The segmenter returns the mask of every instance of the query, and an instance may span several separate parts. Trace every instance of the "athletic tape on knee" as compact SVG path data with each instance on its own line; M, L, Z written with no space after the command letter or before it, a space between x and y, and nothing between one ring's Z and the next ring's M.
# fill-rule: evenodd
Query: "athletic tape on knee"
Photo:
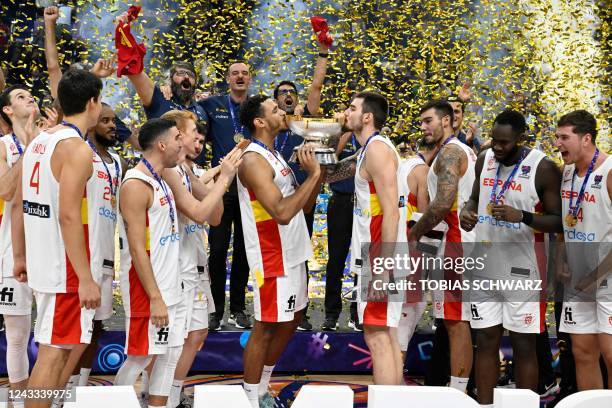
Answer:
M24 380L28 378L29 366L29 362L27 350L30 335L31 321L31 315L15 316L5 315L6 338L7 344L6 362L9 382L16 383Z
M177 347L169 347L166 354L157 356L149 381L149 395L162 396L169 396L177 363L180 357L182 350L182 346Z

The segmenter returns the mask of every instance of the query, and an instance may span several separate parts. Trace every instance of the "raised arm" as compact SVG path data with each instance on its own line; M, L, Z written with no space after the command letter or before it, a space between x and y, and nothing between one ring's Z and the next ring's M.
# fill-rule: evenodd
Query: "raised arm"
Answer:
M320 107L321 99L321 94L325 76L326 74L328 57L323 57L319 55L317 58L313 76L313 79L308 91L307 106L311 115L317 115ZM322 55L329 55L329 48L321 42L318 42L319 46L319 53Z
M300 185L292 195L285 197L273 181L274 174L272 169L265 159L258 154L250 152L244 155L242 164L238 171L241 183L253 192L259 202L270 216L279 224L287 225L296 214L305 207L313 191L319 183L320 169L311 146L302 146L298 151L298 158L304 169L308 172L308 176L304 183Z
M165 327L168 323L168 312L155 279L151 263L146 246L147 235L146 228L146 217L147 209L151 206L153 198L152 187L141 180L129 179L122 186L120 192L120 210L125 226L132 261L139 279L150 301L151 322L157 327Z
M59 182L59 220L61 232L68 258L73 267L79 282L79 295L81 306L90 309L96 309L100 304L100 289L93 279L87 254L85 235L83 227L81 210L83 194L88 180L92 174L93 170L90 150L86 143L79 139L73 138L59 142L52 158L52 167L56 163L61 163L61 171L58 178Z
M44 11L44 25L45 29L44 48L50 87L51 96L55 99L57 98L57 94L59 82L62 76L61 70L59 64L56 36L56 30L57 20L59 16L59 9L55 5L50 7L46 7Z
M7 155L10 153L6 151L5 143L0 143L0 199L7 201L13 200L17 186L20 182L21 176L22 163L21 156L18 160L12 167L9 167L7 163ZM26 145L38 134L38 130L34 122L36 112L33 111L30 115L25 127L26 139Z
M153 97L154 89L154 83L148 76L144 71L143 71L138 74L134 75L127 75L134 87L142 102L144 107L149 107L151 103Z
M422 235L432 230L435 226L439 224L450 211L457 197L459 181L462 175L462 170L467 159L465 153L458 147L451 145L447 145L440 151L438 159L435 163L434 170L438 178L436 194L434 199L427 210L419 220L410 230L408 241L418 241Z

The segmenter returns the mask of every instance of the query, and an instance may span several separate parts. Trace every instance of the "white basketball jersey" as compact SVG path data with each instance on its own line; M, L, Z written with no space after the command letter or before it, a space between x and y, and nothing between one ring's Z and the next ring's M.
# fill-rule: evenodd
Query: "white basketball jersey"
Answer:
M537 231L522 223L513 223L497 220L487 213L487 206L491 200L491 195L496 178L498 167L500 172L495 195L499 196L503 185L516 165L504 166L495 159L492 149L487 149L479 181L480 185L480 191L478 209L478 223L474 229L478 242L501 243L513 243L502 248L498 245L491 248L495 255L495 267L502 272L510 272L515 271L520 277L521 273L526 276L528 271L534 271L539 272L538 276L544 276L547 260L545 248L545 234ZM543 213L543 207L536 190L535 181L538 165L545 158L545 154L533 148L526 156L520 164L511 183L500 200L500 204L505 204L517 209L533 213ZM489 252L488 257L493 257Z
M246 188L238 179L238 192L247 259L251 270L258 279L263 278L284 276L288 269L306 261L312 256L312 250L311 243L303 212L301 209L286 226L278 224L259 202L253 191ZM260 155L267 161L274 172L274 182L284 197L290 196L295 192L296 184L292 170L279 153L274 154L256 143L250 143L245 152L254 152Z
M383 212L374 182L365 179L359 174L366 155L366 151L372 143L378 141L383 143L394 152L399 167L401 159L397 153L395 147L389 139L381 135L375 135L362 149L357 160L355 176L355 190L354 211L352 229L351 252L351 270L356 272L361 268L363 260L357 255L362 253L362 245L367 243L372 244L382 243L382 232ZM400 216L398 223L398 228L396 242L407 242L406 225L405 197L407 197L407 184L405 180L401 180L399 171L396 172L398 195L395 200L398 204Z
M180 264L181 278L183 285L183 289L186 291L196 287L199 281L198 270L198 246L202 244L202 232L204 229L203 225L196 223L181 213L179 213L179 225L181 237L180 242ZM181 166L177 166L175 169L180 176L183 184L191 194L191 181L186 171Z
M197 246L198 257L197 258L197 265L198 269L199 279L202 280L210 281L208 266L208 255L206 245L208 241L207 236L207 230L203 227L200 233L195 234L198 241ZM192 170L197 177L201 177L205 170L195 165Z
M113 197L113 193L118 194L121 175L121 165L118 155L109 153L114 163L106 163L106 168L100 157L92 151L93 157L93 173L86 186L87 217L88 233L87 239L90 256L90 263L92 274L95 280L100 282L103 274L114 275L115 239L115 234L117 222L117 197ZM110 173L113 187L111 191L107 169Z
M407 223L411 218L413 213L418 212L417 206L418 204L416 195L411 191L407 179L415 168L420 165L426 165L426 164L421 157L416 156L405 159L401 162L398 171L398 186L400 182L404 185L406 197L400 196L400 201L404 200L405 204L405 219Z
M59 222L59 183L52 174L51 159L57 143L70 138L77 138L81 140L80 136L74 129L62 129L52 134L42 132L31 142L24 153L22 175L24 221L26 250L26 260L28 267L28 285L35 291L46 293L58 293L77 292L79 283L77 276L67 256ZM82 205L82 220L86 222L83 211L87 212L86 205L84 211Z
M11 222L10 213L12 205L12 201L4 201L0 198L0 283L3 277L12 277L13 261L11 231ZM9 134L0 138L4 146L6 154L6 163L11 169L20 157L18 149L11 134ZM25 146L20 143L21 151L25 151Z
M475 242L475 235L473 231L469 232L461 229L459 222L459 213L462 208L470 197L475 177L475 167L476 157L472 149L465 145L454 137L447 143L457 145L464 151L467 157L467 168L465 174L460 178L458 186L458 193L452 206L451 210L444 219L448 226L448 230L445 237L445 241L449 243L471 242ZM438 159L439 155L437 155L430 168L428 174L428 189L431 202L434 200L437 190L437 183L438 177L434 171L435 165Z
M592 172L587 182L580 208L577 214L577 224L573 227L566 225L565 218L570 212L570 197L573 196L572 205L575 206L584 178L576 175L572 191L572 179L575 169L574 163L564 167L561 190L562 204L562 213L564 224L564 237L568 254L568 262L580 260L587 263L581 265L581 269L592 271L601 262L610 250L610 244L612 240L612 205L607 187L607 180L612 169L612 159L609 155L602 164ZM571 258L570 251L581 251ZM579 245L571 243L584 243Z
M127 171L123 183L132 178L141 180L150 185L153 191L153 199L151 207L146 210L146 238L145 247L149 256L155 279L163 300L167 307L181 302L181 286L179 260L179 245L180 235L178 227L178 220L174 219L174 225L170 218L170 203L176 211L175 202L170 188L162 179L161 181L169 195L169 200L167 199L163 189L157 181L135 168ZM122 295L126 314L130 317L144 317L149 316L150 310L149 298L144 289L132 261L132 265L127 274L122 273L121 278ZM122 272L126 270L122 267Z

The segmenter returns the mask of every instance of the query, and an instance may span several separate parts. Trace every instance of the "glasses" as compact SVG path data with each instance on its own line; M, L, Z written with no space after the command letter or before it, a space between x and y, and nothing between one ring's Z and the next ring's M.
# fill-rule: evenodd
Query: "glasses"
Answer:
M297 92L295 90L291 89L281 89L283 90L279 90L278 93L280 95L297 95Z
M175 75L184 77L187 76L193 78L195 78L195 73L192 72L188 70L184 70L180 69L182 70L176 70L174 73Z

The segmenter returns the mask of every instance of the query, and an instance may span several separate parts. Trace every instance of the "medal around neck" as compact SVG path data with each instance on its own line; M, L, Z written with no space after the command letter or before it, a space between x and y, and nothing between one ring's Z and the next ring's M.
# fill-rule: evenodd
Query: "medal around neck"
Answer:
M245 138L243 134L239 132L238 132L234 134L234 140L236 144L240 143Z
M338 142L342 129L339 120L328 118L294 116L286 115L286 120L291 131L304 139L304 143L294 148L294 152L289 160L291 162L297 162L297 150L305 143L310 143L315 145L315 155L320 164L324 166L335 166L338 162L335 149L329 146L336 146Z

